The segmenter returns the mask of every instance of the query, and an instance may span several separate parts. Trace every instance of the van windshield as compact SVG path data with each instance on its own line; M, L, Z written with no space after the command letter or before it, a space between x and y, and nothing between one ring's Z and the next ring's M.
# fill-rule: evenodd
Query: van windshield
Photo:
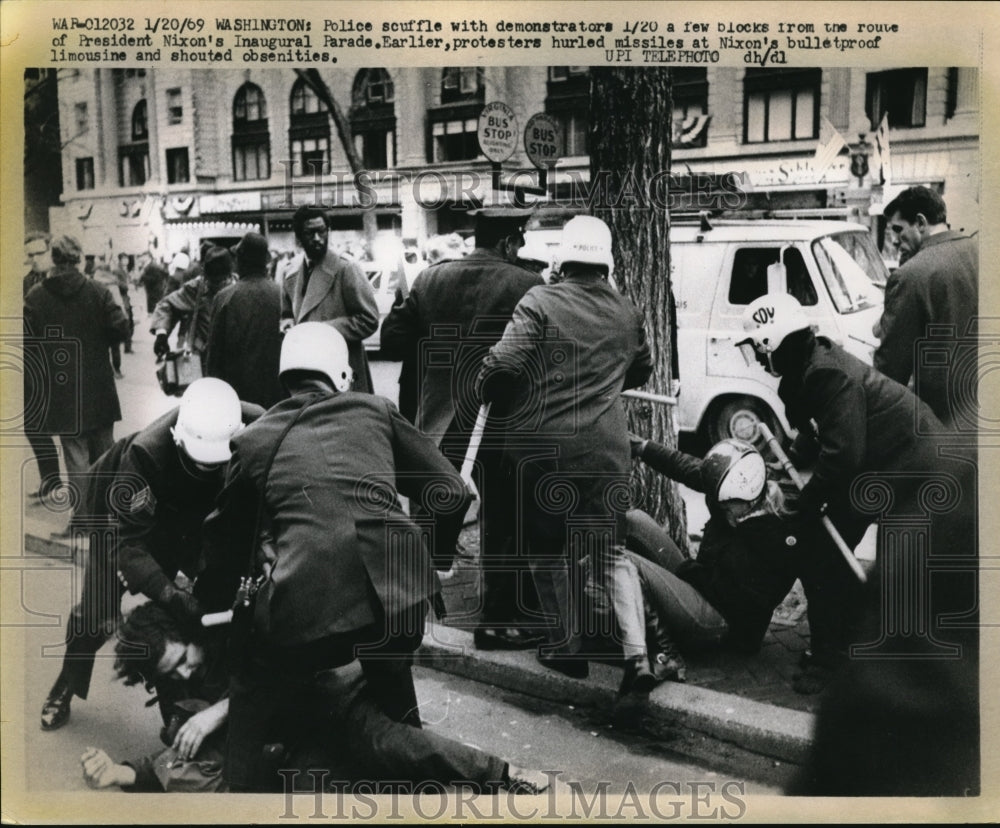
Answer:
M812 248L824 282L838 311L842 313L849 313L872 307L881 301L879 287L883 289L888 278L888 273L868 234L862 231L854 231L825 236L813 242Z

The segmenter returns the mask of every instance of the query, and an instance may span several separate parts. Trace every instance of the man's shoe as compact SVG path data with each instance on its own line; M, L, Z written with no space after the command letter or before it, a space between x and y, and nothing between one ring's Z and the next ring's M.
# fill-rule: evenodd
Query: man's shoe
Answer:
M70 716L73 692L68 683L60 678L53 687L42 709L41 716L41 730L50 731L61 728L68 720Z
M515 627L481 627L474 630L474 642L476 649L485 651L496 650L524 650L536 647L544 641L544 637Z
M680 683L686 682L686 665L681 654L675 651L674 653L657 652L650 655L650 665L652 672L658 683L673 681Z
M540 771L525 769L508 764L507 777L504 781L504 789L510 793L522 795L537 795L542 793L550 787L550 780L548 776Z
M553 669L571 678L586 679L589 675L589 663L584 657L546 654L537 656L538 662L548 668Z
M648 695L657 684L657 680L650 669L645 655L627 660L625 666L624 675L617 695L621 697L631 694Z

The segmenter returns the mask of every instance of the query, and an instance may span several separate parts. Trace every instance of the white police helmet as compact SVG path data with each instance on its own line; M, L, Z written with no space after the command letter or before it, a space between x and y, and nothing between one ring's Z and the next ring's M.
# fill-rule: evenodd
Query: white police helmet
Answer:
M294 326L287 331L282 344L279 366L279 375L292 370L314 371L325 375L337 390L342 392L350 389L353 378L353 371L349 364L348 347L342 335L330 325L319 322L305 322Z
M752 365L755 360L754 352L766 358L769 372L774 373L771 357L789 334L810 328L811 324L797 299L786 293L769 293L754 300L745 310L742 317L744 332L748 335L736 344L741 350L748 365Z
M192 383L182 395L175 426L170 430L175 442L193 462L205 465L220 465L228 462L231 456L230 439L243 428L241 403L236 392L228 383L216 378L201 378Z
M614 267L611 232L606 223L597 218L589 216L576 216L568 221L563 227L560 243L555 252L553 266L558 271L566 262L575 262L602 266L606 267L609 276L613 273Z

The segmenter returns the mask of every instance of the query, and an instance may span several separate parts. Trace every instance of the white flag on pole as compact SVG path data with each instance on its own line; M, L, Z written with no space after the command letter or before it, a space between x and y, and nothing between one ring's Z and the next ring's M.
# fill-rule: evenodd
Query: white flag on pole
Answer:
M874 136L874 160L883 185L887 186L891 185L891 156L889 142L889 131L888 114L886 111Z
M814 166L817 176L817 182L821 181L837 157L848 144L839 131L833 126L826 116L822 116L821 121L819 140L814 159Z

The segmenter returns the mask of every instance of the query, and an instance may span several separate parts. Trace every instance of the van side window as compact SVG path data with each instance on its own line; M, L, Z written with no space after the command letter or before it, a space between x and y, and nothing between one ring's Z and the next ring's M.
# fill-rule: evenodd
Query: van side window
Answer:
M755 248L740 248L734 255L733 266L728 295L728 302L733 305L747 305L767 292L767 267L778 261L780 248ZM800 251L793 247L787 250L785 256L788 292L804 306L815 305L818 299L803 258Z

